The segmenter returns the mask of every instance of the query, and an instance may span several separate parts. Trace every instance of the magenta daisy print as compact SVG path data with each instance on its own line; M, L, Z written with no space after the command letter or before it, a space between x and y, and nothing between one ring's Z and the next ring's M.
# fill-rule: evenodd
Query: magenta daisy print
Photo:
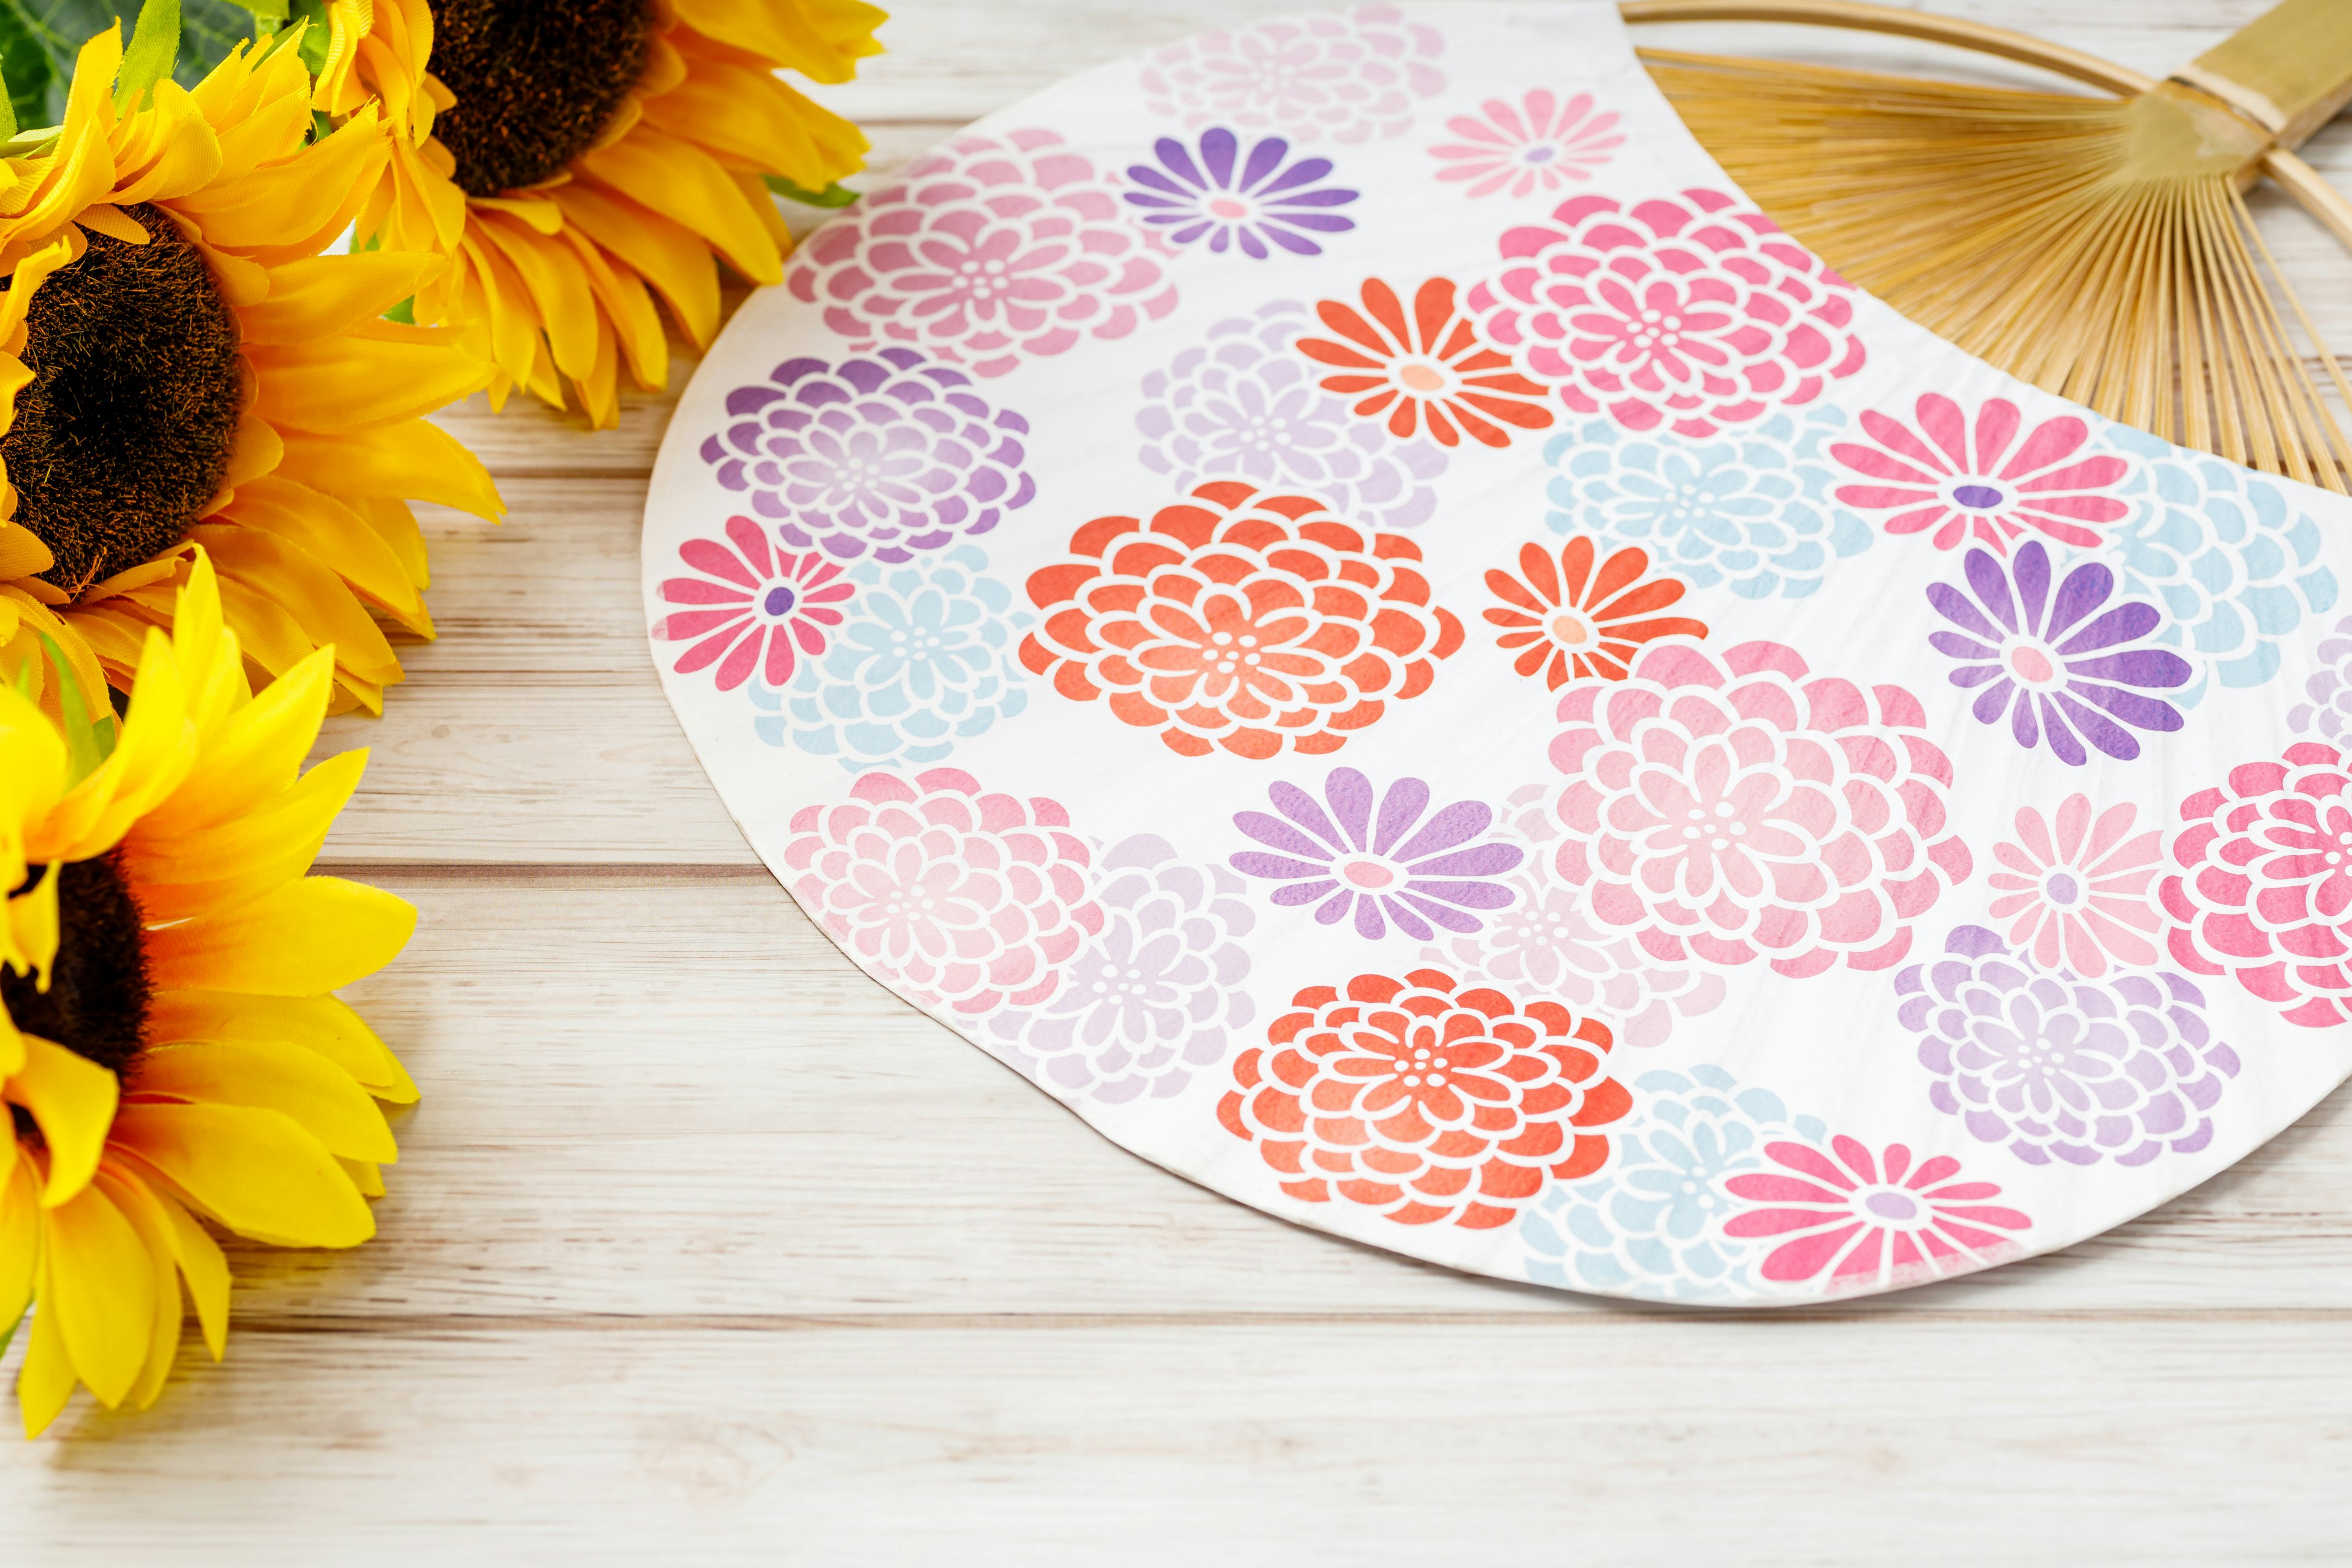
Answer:
M1529 374L1553 384L1561 401L1577 413L1606 412L1624 428L1703 437L1760 419L1776 408L1815 402L1831 382L1859 371L1867 353L1853 330L1852 287L1761 215L1718 192L1694 189L1675 199L1654 198L1627 206L1612 197L1584 195L1559 205L1549 224L1511 228L1501 237L1502 267L1472 289L1466 300L1485 341L1517 357Z
M1727 1220L1723 1232L1731 1237L1780 1238L1759 1266L1762 1279L1784 1284L1821 1280L1831 1289L1885 1288L1978 1269L2017 1249L2015 1235L2032 1226L2026 1214L1997 1202L2002 1189L1991 1182L1959 1180L1960 1162L1943 1154L1916 1162L1910 1148L1897 1142L1876 1152L1856 1139L1840 1134L1826 1150L1794 1142L1769 1142L1763 1152L1778 1171L1733 1175L1725 1184L1731 1194L1752 1205Z
M748 494L753 510L774 521L784 542L849 560L864 556L893 564L990 530L1034 497L1034 482L1024 465L1028 423L1017 414L995 407L974 391L970 375L905 348L889 348L835 365L806 356L784 362L762 383L736 388L727 395L728 426L703 440L699 453L725 489Z
M1091 162L1053 132L1031 129L992 135L963 134L908 166L898 182L862 199L851 216L824 227L797 253L786 281L794 296L818 308L826 325L858 353L901 342L993 378L1028 359L1065 354L1089 339L1120 339L1173 310L1178 295L1165 274L1165 244L1135 222Z
M2077 565L2053 588L2049 553L2039 541L2029 541L2009 563L1984 550L1970 550L1964 563L1967 588L1936 583L1926 591L1930 604L1954 628L1931 632L1929 645L1959 663L1948 677L1954 685L1980 690L1970 710L1980 723L2006 723L2018 745L2030 749L2044 745L2063 762L2080 767L2094 749L2115 760L2135 760L2142 746L2132 731L2170 732L2184 723L2178 707L2154 694L2185 686L2194 672L2184 658L2151 642L2163 626L2162 611L2146 601L2116 601L2114 573L2096 560Z
M2017 811L2014 839L1994 845L1990 914L2007 924L2008 940L2046 971L2063 967L2092 980L2117 966L2155 965L2161 957L2156 940L2163 922L2155 903L2154 882L2162 866L2161 832L2153 826L2136 833L2137 809L2126 802L2095 812L2086 795L2069 795L2049 816L2031 806Z
M1514 889L1500 879L1518 866L1526 852L1516 844L1487 837L1496 816L1490 805L1475 801L1456 802L1432 813L1430 785L1416 777L1401 779L1381 793L1360 771L1340 767L1328 775L1321 799L1289 783L1276 784L1268 791L1279 816L1248 810L1233 819L1242 832L1267 848L1233 855L1231 864L1246 876L1280 882L1271 900L1277 906L1314 905L1317 921L1328 925L1351 919L1359 936L1380 941L1392 927L1415 940L1431 941L1436 927L1457 933L1475 932L1485 923L1475 911L1497 910L1512 902Z
M853 584L820 555L773 549L758 522L739 515L726 523L726 540L691 539L680 545L677 555L697 574L667 579L659 587L665 603L683 607L655 622L656 637L691 643L672 666L679 674L695 674L716 665L715 682L719 690L735 690L756 671L769 687L782 688L792 680L800 657L824 653L828 632L844 622L842 606L854 594Z
M1989 399L1972 417L1949 397L1931 392L1917 398L1912 425L1870 410L1859 417L1871 443L1840 442L1830 447L1834 458L1866 481L1840 487L1836 499L1864 511L1879 513L1889 534L1929 533L1936 548L1949 550L1970 539L2004 552L2011 540L2032 531L2066 544L2087 547L2100 543L2099 528L2123 520L2129 507L2112 491L2129 472L2126 460L2111 454L2084 452L2090 432L2082 418L2062 415L2026 429L2019 407L2005 399Z
M1598 110L1590 93L1561 97L1538 87L1518 100L1486 100L1477 114L1454 116L1445 122L1446 139L1431 147L1438 181L1457 184L1473 199L1499 195L1515 199L1544 195L1588 179L1625 143L1616 112Z
M2172 922L2167 939L2173 958L2196 974L2231 974L2247 991L2281 1009L2286 1021L2315 1028L2352 1021L2352 778L2336 749L2313 741L2288 747L2283 760L2249 763L2231 770L2224 784L2191 795L2179 807L2183 826L2172 840L2172 873L2160 885L2160 900Z
M1154 145L1156 163L1130 165L1127 175L1137 188L1125 192L1125 200L1177 246L1201 246L1215 255L1235 250L1254 259L1267 259L1273 247L1306 257L1322 253L1318 238L1354 228L1354 220L1334 210L1358 199L1356 190L1319 184L1333 172L1331 161L1318 156L1291 160L1289 143L1277 135L1260 138L1244 150L1232 130L1213 128L1202 133L1195 149L1174 138L1161 138Z

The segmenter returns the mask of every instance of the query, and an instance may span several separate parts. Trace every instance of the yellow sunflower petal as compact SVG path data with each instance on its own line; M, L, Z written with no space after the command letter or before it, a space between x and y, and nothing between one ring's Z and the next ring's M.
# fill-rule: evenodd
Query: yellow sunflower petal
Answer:
M333 822L359 783L368 753L361 749L322 762L265 805L242 816L201 832L167 838L133 836L124 841L122 869L137 894L142 915L150 925L179 921L227 910L300 878L308 871Z
M262 373L256 411L277 426L331 435L369 429L428 414L477 391L487 383L487 370L457 349L455 335L445 330L380 321L328 342L254 345L248 354Z
M23 1107L38 1125L48 1150L48 1174L43 1195L44 1205L55 1208L74 1200L85 1190L99 1163L118 1104L119 1086L114 1073L36 1035L21 1035L25 1056L23 1063L0 1089L7 1102Z
M283 997L194 990L165 990L155 992L149 1008L150 1037L156 1042L195 1041L281 1042L301 1046L337 1066L376 1098L395 1104L415 1104L419 1093L400 1062L354 1010L333 995Z
M29 972L44 993L49 985L51 968L59 941L58 889L62 866L54 861L37 875L30 889L6 900L5 921L0 921L0 959L21 973Z
M584 156L578 162L593 175L639 203L703 236L736 271L755 283L771 284L782 279L782 256L759 212L727 170L697 145L646 125L625 142Z
M16 1327L31 1300L40 1256L40 1210L37 1180L29 1160L17 1160L5 1176L0 1176L0 1336L6 1336Z
M194 218L213 244L268 254L270 250L316 251L316 240L330 238L347 193L373 181L368 166L389 157L383 123L377 115L362 112L295 158L258 168L242 178L182 197L173 205Z
M194 763L177 790L151 811L133 829L133 836L148 843L197 832L236 818L289 784L314 742L322 721L332 674L332 650L320 649L304 658L252 700L229 717Z
M142 651L130 710L119 730L115 751L100 767L68 793L27 841L27 854L38 860L87 858L109 850L147 808L179 784L194 754L178 662L166 637L151 630Z
M278 476L321 490L360 491L444 505L494 521L504 514L505 505L483 463L446 430L419 419L329 439L299 432L289 433Z
M416 925L415 907L388 892L340 879L313 876L227 911L152 931L146 940L152 977L157 986L201 988L299 997L336 990L383 966L404 947Z
M678 18L700 33L798 70L819 83L837 83L850 79L856 59L880 51L872 34L888 16L882 9L853 0L788 0L783 4L745 4L740 0L670 0Z
M707 348L717 331L721 307L719 276L705 247L691 231L616 193L585 182L572 182L553 193L571 224L647 280L667 303L688 338L698 348Z
M176 1357L184 1314L170 1225L144 1184L119 1168L100 1170L93 1189L103 1194L132 1228L148 1258L153 1286L146 1350L140 1372L126 1397L139 1409L150 1408L162 1392Z
M373 1215L363 1198L330 1152L295 1121L274 1110L215 1105L142 1103L124 1106L117 1121L116 1142L152 1166L205 1212L238 1235L273 1245L340 1248L359 1245L374 1234Z
M386 1195L387 1191L378 1167L372 1163L347 1159L339 1159L339 1164L363 1197L381 1198Z
M417 588L391 547L360 515L332 498L277 473L247 485L215 519L219 521L265 532L318 562L330 563L350 588L404 624L427 621Z
M400 300L414 294L420 284L445 264L430 254L380 250L362 254L306 258L271 269L272 292L261 302L238 312L243 337L248 342L298 343L335 335L363 321L378 317Z
M54 555L44 542L30 531L12 521L0 521L0 581L30 576L47 570L55 564Z
M315 644L333 647L338 664L366 680L381 684L398 679L399 663L380 628L339 574L297 545L269 531L217 523L200 524L190 531L189 539L207 549L226 576L262 595L287 610Z
M141 1058L137 1103L154 1096L197 1103L274 1110L294 1120L335 1155L381 1165L396 1162L398 1155L395 1142L375 1100L346 1073L321 1056L289 1043L214 1041L154 1047Z
M54 1318L75 1373L104 1405L114 1407L130 1393L148 1358L157 1283L150 1254L136 1228L101 1189L90 1185L68 1203L46 1211L43 1243L45 1284L39 1315Z
M218 1244L172 1194L152 1186L145 1188L169 1226L172 1251L194 1305L208 1350L216 1363L225 1355L232 1281L226 1261Z
M63 1413L79 1382L55 1312L43 1309L33 1315L26 1353L19 1376L18 1394L26 1438L38 1437ZM46 1302L50 1293L45 1258L36 1293Z

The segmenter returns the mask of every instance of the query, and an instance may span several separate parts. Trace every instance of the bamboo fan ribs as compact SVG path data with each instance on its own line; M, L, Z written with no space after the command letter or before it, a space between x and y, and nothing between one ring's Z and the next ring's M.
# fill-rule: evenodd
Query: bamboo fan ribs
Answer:
M2352 388L2265 245L2242 194L2280 150L2293 146L2338 107L2352 81L2352 0L2291 0L2174 79L2123 98L2016 90L1827 67L1645 49L1642 58L1696 137L1776 221L1847 276L1948 340L2029 382L2181 444L2341 492L2352 488L2352 441L2326 391L2352 405ZM2037 59L2031 39L1869 6L1808 4L1628 5L1633 19L1779 16L1914 33ZM2135 79L2120 70L2068 70L2116 85ZM2321 213L2343 235L2340 211Z

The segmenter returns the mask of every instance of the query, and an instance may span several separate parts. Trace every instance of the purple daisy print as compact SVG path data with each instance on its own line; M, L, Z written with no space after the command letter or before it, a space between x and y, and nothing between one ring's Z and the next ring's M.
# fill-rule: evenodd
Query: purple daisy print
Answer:
M2035 540L2021 545L2009 563L1987 550L1970 549L1964 562L1967 589L1937 583L1926 590L1933 608L1959 630L1937 630L1928 639L1932 647L1960 663L1949 678L1959 688L1982 688L1971 710L1980 723L2008 721L2016 742L2029 750L2043 743L2063 762L2080 766L2088 760L2084 743L2118 761L2137 758L2140 744L2129 731L2177 731L2184 721L2176 706L2149 693L2182 687L2194 673L2182 657L2149 643L2165 620L2157 605L2140 601L2114 602L2115 574L2095 560L2076 566L2053 588L2047 548Z
M1158 163L1130 165L1127 175L1140 188L1125 192L1126 202L1143 210L1143 220L1179 246L1206 241L1209 251L1221 254L1235 247L1253 259L1267 258L1269 243L1297 255L1318 256L1322 247L1309 236L1353 229L1354 220L1328 210L1356 201L1356 190L1317 184L1333 171L1330 160L1314 156L1286 164L1290 143L1275 135L1253 142L1244 157L1234 132L1214 127L1201 134L1196 151L1175 138L1161 137L1153 146Z
M849 561L866 556L891 565L988 531L1034 497L1034 483L1024 467L1029 426L1019 415L994 407L972 390L968 374L905 347L835 363L800 357L779 365L767 383L735 388L727 398L728 426L704 440L699 453L729 491L748 492L751 510L774 521L784 542Z
M1280 816L1244 811L1233 819L1243 833L1273 852L1237 852L1230 864L1246 876L1283 882L1270 896L1278 907L1314 904L1317 921L1328 926L1352 916L1357 934L1374 941L1386 936L1390 924L1416 940L1432 940L1434 926L1460 934L1477 931L1485 922L1471 910L1499 910L1513 901L1514 889L1501 879L1519 866L1525 851L1507 840L1486 838L1496 814L1484 803L1464 800L1431 813L1432 790L1419 778L1401 778L1378 797L1370 778L1356 770L1339 767L1328 776L1321 801L1295 784L1277 783L1268 792Z

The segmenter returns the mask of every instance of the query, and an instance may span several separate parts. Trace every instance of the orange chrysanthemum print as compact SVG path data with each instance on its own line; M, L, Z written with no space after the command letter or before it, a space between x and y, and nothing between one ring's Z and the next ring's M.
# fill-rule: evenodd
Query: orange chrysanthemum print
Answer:
M1490 568L1485 582L1504 605L1485 611L1486 620L1500 628L1496 646L1517 654L1514 668L1523 677L1541 673L1554 690L1574 679L1623 679L1639 645L1669 636L1706 637L1708 627L1699 619L1659 615L1683 599L1687 585L1672 575L1647 576L1650 562L1644 550L1630 546L1601 558L1591 536L1571 538L1556 556L1538 543L1527 543L1519 552L1519 574Z
M1459 446L1464 435L1490 447L1504 448L1510 441L1509 426L1530 431L1547 428L1553 423L1544 386L1517 373L1511 359L1478 340L1468 317L1457 311L1454 283L1434 277L1418 287L1409 317L1393 288L1379 279L1367 279L1360 291L1361 310L1331 300L1317 304L1322 323L1343 341L1302 337L1296 346L1307 357L1332 369L1318 384L1327 391L1353 399L1352 412L1365 417L1383 417L1391 435L1409 439L1422 430L1445 447Z
M1045 622L1023 641L1022 662L1074 701L1102 699L1125 723L1154 731L1179 754L1205 755L1218 748L1249 759L1330 752L1382 715L1389 701L1419 696L1433 682L1435 660L1453 655L1465 639L1458 618L1434 605L1417 547L1400 535L1372 532L1339 518L1318 500L1228 480L1203 485L1145 521L1130 516L1104 516L1079 528L1070 544L1076 559L1033 573L1026 586Z
M1288 1196L1315 1204L1339 1199L1370 1207L1402 1224L1449 1223L1474 1230L1507 1225L1552 1181L1575 1180L1601 1170L1612 1152L1606 1128L1630 1112L1633 1095L1605 1069L1613 1039L1607 1027L1549 999L1518 1000L1491 987L1463 987L1446 972L1423 968L1399 977L1357 974L1342 993L1328 985L1303 989L1268 1031L1269 1047L1247 1049L1234 1062L1237 1086L1220 1101L1218 1118L1230 1132L1254 1142Z

